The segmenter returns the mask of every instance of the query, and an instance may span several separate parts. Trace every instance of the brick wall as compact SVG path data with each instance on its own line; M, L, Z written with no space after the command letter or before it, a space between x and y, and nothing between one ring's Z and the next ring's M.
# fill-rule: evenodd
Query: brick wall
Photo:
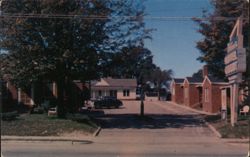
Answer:
M174 81L172 84L171 98L171 102L172 101L178 104L182 104L184 103L183 96L184 96L183 93L184 92L183 89L182 84L176 84Z
M210 82L206 79L203 85L203 90L202 99L202 103L203 111L207 112L211 112L212 110L211 94L211 86Z
M212 94L211 92L212 96L212 108L211 112L214 113L219 112L221 108L221 91L220 87L222 87L222 85L212 85Z

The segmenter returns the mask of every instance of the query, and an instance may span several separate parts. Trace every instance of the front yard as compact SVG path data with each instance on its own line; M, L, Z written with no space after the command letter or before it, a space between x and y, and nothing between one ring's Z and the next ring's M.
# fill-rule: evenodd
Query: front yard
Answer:
M55 117L49 117L45 114L22 114L24 115L20 115L17 119L8 121L1 121L1 135L5 135L26 136L58 136L69 133L75 132L79 132L83 134L92 134L98 127L94 120L85 115L81 115L77 117L71 118L73 120L67 119L59 119Z
M213 126L214 126L217 131L219 131L223 139L224 138L248 138L249 136L249 125L248 116L239 116L238 124L234 127L232 127L230 121L230 117L228 117L227 121L223 120L222 121L220 116L206 116L205 119L208 122Z

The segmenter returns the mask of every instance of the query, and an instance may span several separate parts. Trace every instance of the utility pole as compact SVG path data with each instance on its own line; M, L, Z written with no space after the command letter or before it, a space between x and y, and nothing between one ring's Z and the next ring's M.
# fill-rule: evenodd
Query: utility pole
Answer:
M140 116L142 116L143 118L144 114L144 93L142 85L141 86L141 92L140 99L141 97L140 111Z

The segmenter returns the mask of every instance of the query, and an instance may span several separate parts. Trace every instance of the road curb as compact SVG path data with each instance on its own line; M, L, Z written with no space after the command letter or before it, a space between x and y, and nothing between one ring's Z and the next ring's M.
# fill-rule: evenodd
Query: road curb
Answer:
M93 136L95 137L98 136L102 128L101 127L97 127L99 128L94 132Z
M27 137L20 137L12 136L4 137L6 136L1 136L1 141L25 141L42 142L72 142L72 144L76 142L79 143L83 143L88 144L93 143L92 141L83 139L78 139L62 138L58 138L50 137L52 138L44 137L31 137L33 136Z
M213 126L209 123L205 121L205 123L210 129L218 138L222 138L222 134L221 136L220 132L217 131L214 126Z

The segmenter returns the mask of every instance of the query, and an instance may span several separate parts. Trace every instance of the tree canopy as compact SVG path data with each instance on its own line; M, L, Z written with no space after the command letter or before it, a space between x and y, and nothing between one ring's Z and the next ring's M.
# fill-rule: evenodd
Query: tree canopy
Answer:
M63 104L62 100L66 89L65 87L70 80L78 79L83 80L89 80L101 77L103 73L101 70L111 59L102 56L120 51L125 47L129 46L142 46L144 38L150 38L150 29L146 29L143 21L144 11L143 3L136 2L128 0L121 1L113 0L87 0L26 0L2 0L1 11L2 17L1 21L0 46L4 51L6 56L1 57L1 75L8 74L16 85L21 86L29 85L30 83L45 79L57 82L58 88L58 96L59 104Z
M204 62L208 65L209 69L214 76L224 79L224 58L226 53L225 49L229 40L229 36L235 24L237 17L242 16L246 19L249 5L250 4L243 0L211 0L211 3L214 9L215 10L211 13L204 11L204 18L208 18L208 21L203 21L199 19L194 19L199 26L198 32L205 37L197 43L197 47L200 51L200 56L198 59L199 61ZM244 27L245 45L247 45L248 38L247 32L249 24L248 25L248 20L244 20Z

